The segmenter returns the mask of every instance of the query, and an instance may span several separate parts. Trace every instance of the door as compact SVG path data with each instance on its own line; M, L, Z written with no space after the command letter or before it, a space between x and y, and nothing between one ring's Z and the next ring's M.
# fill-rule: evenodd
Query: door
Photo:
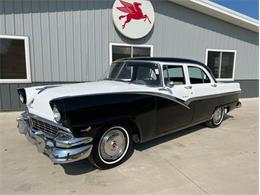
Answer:
M188 125L192 120L192 109L185 105L185 101L190 98L191 92L185 78L184 69L183 65L163 65L163 77L164 87L161 91L166 97L157 97L157 134L163 134L167 132L177 130Z
M218 93L217 92L217 85L211 77L207 70L201 67L194 65L190 65L186 68L188 68L189 81L188 82L191 89L192 93L189 100L188 99L188 104L193 110L194 108L194 113L193 122L195 123L209 119L211 116L217 101L214 97L214 94Z

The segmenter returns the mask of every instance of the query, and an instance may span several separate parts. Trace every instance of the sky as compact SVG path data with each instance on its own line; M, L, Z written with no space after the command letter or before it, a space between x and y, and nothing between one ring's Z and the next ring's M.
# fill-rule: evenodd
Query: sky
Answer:
M236 11L253 18L258 20L259 18L259 1L257 0L211 0L214 2L231 9Z

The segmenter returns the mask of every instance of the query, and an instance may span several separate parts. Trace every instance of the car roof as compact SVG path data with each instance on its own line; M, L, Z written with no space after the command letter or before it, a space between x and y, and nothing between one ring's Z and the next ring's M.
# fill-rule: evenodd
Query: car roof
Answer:
M120 60L131 60L146 61L150 61L165 62L169 62L186 63L191 63L200 65L204 65L204 66L206 65L198 61L190 59L183 58L179 58L165 57L135 57L133 58L124 58Z
M198 61L190 59L180 58L164 57L136 57L132 58L123 58L116 61L146 61L161 62L178 63L187 63L196 64L202 66L208 70L208 71L212 71L209 68L209 67L202 63Z

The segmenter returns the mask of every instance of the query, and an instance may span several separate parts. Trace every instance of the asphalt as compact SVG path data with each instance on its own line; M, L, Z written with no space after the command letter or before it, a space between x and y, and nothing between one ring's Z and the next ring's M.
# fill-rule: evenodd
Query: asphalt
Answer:
M67 165L55 165L45 156L37 152L36 148L32 144L28 142L24 136L18 133L15 120L20 112L4 112L0 113L0 194L112 194L153 194L162 195L167 194L188 195L207 194L230 195L250 195L258 194L258 99L242 99L242 108L230 112L227 116L221 127L214 129L207 128L202 125L200 125L142 144L135 145L135 150L130 159L123 164L115 168L108 170L97 170L89 163L87 159Z

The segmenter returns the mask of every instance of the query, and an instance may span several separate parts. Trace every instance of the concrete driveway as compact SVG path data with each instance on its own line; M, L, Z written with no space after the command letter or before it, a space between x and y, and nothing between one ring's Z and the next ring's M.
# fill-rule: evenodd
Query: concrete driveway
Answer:
M19 134L16 128L16 123L15 119L19 114L18 112L0 113L0 147L1 151L0 158L0 194L7 194L109 194L156 194L160 195L169 194L178 194L176 195L189 194L193 195L200 194L224 194L228 195L249 194L258 194L258 99L243 99L241 108L229 113L222 126L216 129L210 129L201 125L143 144L138 144L134 153L130 159L120 166L110 170L102 171L95 169L86 159L72 164L62 165L55 165L45 156L37 152L35 147L28 142L24 136Z

